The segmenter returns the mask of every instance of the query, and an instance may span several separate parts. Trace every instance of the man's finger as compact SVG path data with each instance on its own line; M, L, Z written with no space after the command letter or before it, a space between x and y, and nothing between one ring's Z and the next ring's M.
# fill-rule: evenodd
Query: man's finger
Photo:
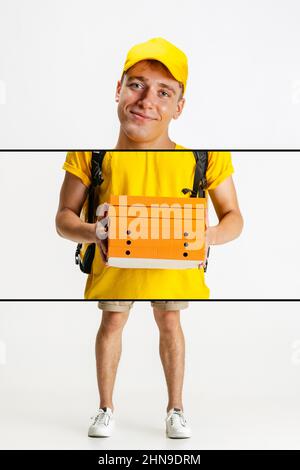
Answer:
M105 219L99 220L97 221L96 226L96 235L99 240L103 240L107 239L108 235L108 222L107 218L103 218Z
M104 215L107 214L109 209L109 204L105 202L98 206L97 210L96 211L96 215L99 219L106 216Z

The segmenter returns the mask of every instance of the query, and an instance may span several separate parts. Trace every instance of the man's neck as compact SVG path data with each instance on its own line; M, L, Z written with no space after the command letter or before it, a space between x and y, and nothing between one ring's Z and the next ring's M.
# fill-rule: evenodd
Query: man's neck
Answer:
M169 137L160 137L152 141L142 142L137 142L132 140L126 135L120 132L119 138L117 143L115 147L116 150L145 150L156 149L154 150L167 149L174 150L176 146L176 143L172 141Z

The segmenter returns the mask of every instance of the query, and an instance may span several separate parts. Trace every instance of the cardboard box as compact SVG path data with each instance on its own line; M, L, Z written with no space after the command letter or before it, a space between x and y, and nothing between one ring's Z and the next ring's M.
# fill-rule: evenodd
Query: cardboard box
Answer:
M184 269L201 267L205 261L205 234L207 215L207 202L205 198L198 198L184 197L180 198L132 196L123 195L119 196L112 195L109 201L108 220L108 258L107 265L116 267L133 268Z

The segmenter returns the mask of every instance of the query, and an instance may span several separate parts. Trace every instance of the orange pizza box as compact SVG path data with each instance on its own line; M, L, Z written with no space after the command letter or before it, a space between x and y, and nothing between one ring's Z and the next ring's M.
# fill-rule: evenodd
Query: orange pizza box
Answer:
M203 266L205 259L205 235L207 211L207 203L206 198L198 198L184 197L180 198L132 196L123 195L119 196L112 195L109 200L108 217L108 245L107 266L131 268L187 269Z

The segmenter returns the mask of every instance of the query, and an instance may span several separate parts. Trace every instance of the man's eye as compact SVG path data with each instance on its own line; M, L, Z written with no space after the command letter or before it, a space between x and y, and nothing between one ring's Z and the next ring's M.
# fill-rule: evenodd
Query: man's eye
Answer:
M163 96L169 97L170 96L169 93L164 90L160 91L163 93L165 93L165 95Z
M133 85L141 86L142 86L142 85L136 82L133 83L129 86L135 86Z

